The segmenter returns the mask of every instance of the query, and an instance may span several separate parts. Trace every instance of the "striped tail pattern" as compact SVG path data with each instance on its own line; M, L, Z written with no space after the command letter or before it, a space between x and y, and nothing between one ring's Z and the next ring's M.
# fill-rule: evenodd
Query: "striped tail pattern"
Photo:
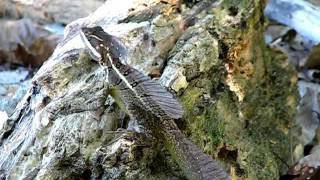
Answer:
M228 175L219 163L204 153L200 149L184 136L175 123L173 119L182 117L183 112L180 103L167 91L159 84L135 69L126 67L120 67L119 71L125 68L127 72L125 73L126 83L120 78L115 78L117 72L113 71L109 72L109 76L116 85L118 93L116 98L120 98L127 110L130 116L140 121L141 124L151 131L151 132L155 137L163 139L166 147L170 152L170 153L189 179L196 180L224 180L229 179ZM128 83L132 87L128 88Z
M121 62L120 58L126 55L126 50L121 41L105 32L101 27L94 27L92 28L82 28L81 36L89 51L89 54L102 65L107 67L108 71L108 83L113 86L110 93L119 105L124 110L132 117L138 120L140 124L150 130L153 136L163 140L166 147L189 179L194 180L221 180L230 179L220 164L204 153L195 145L183 135L173 120L178 119L182 117L183 113L183 109L180 103L163 87L157 82L135 69Z
M222 167L219 162L215 161L209 156L202 152L198 147L185 137L183 133L179 130L175 130L173 131L164 131L167 137L165 139L166 147L170 150L172 155L175 156L176 160L180 166L186 174L189 179L200 180L224 180L229 179L228 175Z

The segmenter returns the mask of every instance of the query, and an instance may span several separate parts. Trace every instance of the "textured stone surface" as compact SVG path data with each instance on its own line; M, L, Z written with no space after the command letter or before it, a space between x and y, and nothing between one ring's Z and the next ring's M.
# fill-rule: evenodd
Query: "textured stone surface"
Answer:
M29 69L20 68L19 69L13 70L0 71L0 111L5 111L8 115L12 114L15 108L18 103L22 98L31 84L31 80L28 77L30 73Z
M0 3L0 15L18 19L21 17L27 17L37 22L46 23L55 22L65 24L67 24L79 18L87 16L96 9L104 3L104 0L85 0L87 1L77 0L68 1L60 0L2 0Z
M172 177L181 176L172 174L171 166L163 172L152 173L148 167L152 161L148 160L155 155L155 148L143 147L150 139L131 142L139 136L128 135L129 140L122 140L124 137L112 138L119 132L115 132L120 123L119 118L119 109L109 105L113 102L107 99L107 89L104 72L97 63L89 59L84 49L84 45L76 31L72 30L58 46L53 54L32 79L32 84L12 115L0 131L1 141L0 151L2 155L0 159L1 175L11 178L23 177L40 178L46 177L50 178L61 177L65 178L80 177L87 174L112 178L146 176ZM130 53L140 55L140 51L149 44L138 43L143 37L144 31L156 31L160 29L172 28L171 23L164 22L159 28L154 27L152 23L146 22L137 23L113 24L116 29L122 29L123 41L130 43ZM167 52L163 46L154 48L156 53L149 53L156 58L158 52ZM156 36L160 39L165 39L171 34L161 33ZM116 163L119 157L119 168L107 168ZM95 16L91 16L85 20L95 22ZM156 14L158 21L164 18L169 18ZM165 4L158 4L163 7L170 6ZM146 39L146 43L150 43L152 39ZM102 11L108 5L96 11ZM107 29L109 24L101 26ZM133 146L142 147L137 149ZM74 29L79 30L74 25ZM144 60L140 60L141 65ZM151 143L147 145L153 147ZM133 161L128 163L125 161Z
M307 2L308 1L300 0L293 1L287 0L270 0L265 10L265 14L271 19L291 27L296 30L296 31L307 39L314 43L314 45L320 43L320 34L319 36L320 28L320 23L318 20L320 17L320 7L314 5Z
M7 62L12 64L16 64L30 66L40 66L52 53L59 40L62 36L56 35L51 33L40 26L34 23L28 19L22 19L20 20L0 20L0 25L1 29L0 36L0 64Z
M127 1L116 11L114 6L125 1L110 0L90 16L78 20L68 25L65 31L65 39L58 45L53 54L39 70L32 80L32 84L26 94L0 132L0 167L2 176L38 178L50 177L77 178L83 177L115 179L125 177L155 179L184 179L180 171L158 141L144 134L125 132L115 132L119 127L126 128L128 118L124 116L108 97L104 71L97 63L89 58L79 37L78 31L81 26L101 25L108 33L119 36L128 48L128 57L125 61L147 75L159 76L160 82L178 95L184 106L186 112L182 120L177 122L183 131L206 153L222 161L233 179L276 179L285 167L281 160L290 158L290 133L296 105L296 94L294 74L283 55L274 53L265 47L263 36L264 25L261 2L257 0L236 2L223 1L218 7L196 15L195 25L188 28L185 15L189 12L188 8L180 12L177 8L181 4L177 1Z

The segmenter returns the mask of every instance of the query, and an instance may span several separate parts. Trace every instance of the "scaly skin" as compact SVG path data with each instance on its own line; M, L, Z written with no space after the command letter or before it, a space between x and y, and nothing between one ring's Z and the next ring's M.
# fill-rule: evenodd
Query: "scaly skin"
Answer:
M154 137L163 139L166 147L189 179L220 180L229 179L227 174L218 162L214 161L211 157L205 154L196 146L184 136L175 123L173 116L178 118L181 116L176 116L165 110L162 105L157 102L157 98L168 98L165 100L173 106L177 106L176 102L173 97L155 82L135 69L123 64L119 59L123 54L119 49L123 50L119 45L119 41L113 42L115 38L102 31L102 28L94 27L96 28L83 28L82 30L84 34L91 46L89 50L95 49L96 51L89 54L96 54L96 56L92 58L99 60L100 63L108 69L108 81L111 86L111 96L123 107L130 117L137 119L139 123L149 130ZM182 113L178 107L172 112ZM159 93L162 95L154 99L153 97L158 95L155 93ZM152 91L151 94L148 90Z

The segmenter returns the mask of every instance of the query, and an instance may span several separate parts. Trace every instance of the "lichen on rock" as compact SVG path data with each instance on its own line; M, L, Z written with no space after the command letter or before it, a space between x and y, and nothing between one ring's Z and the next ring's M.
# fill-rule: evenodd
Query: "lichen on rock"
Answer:
M3 176L14 178L18 177L41 178L75 178L86 177L94 179L104 178L109 179L181 179L185 178L166 150L163 149L161 140L156 140L146 134L135 132L117 131L117 128L127 128L128 119L109 98L105 72L95 61L91 60L79 38L79 27L99 25L111 34L119 37L127 47L128 51L127 63L145 74L159 78L159 82L177 94L185 109L183 119L176 121L184 133L207 154L222 162L233 179L276 179L285 168L282 161L290 158L290 146L296 139L290 137L290 130L293 126L292 121L295 111L297 97L293 70L285 60L285 56L273 52L264 45L263 36L264 22L262 11L264 3L257 0L245 1L223 1L216 7L206 9L195 15L194 24L186 22L185 14L192 10L187 7L180 9L181 1L151 1L146 4L139 4L131 10L128 4L117 12L111 10L109 15L101 13L112 8L116 1L111 0L90 16L76 21L68 25L64 39L57 47L54 53L36 74L28 91L0 132L0 168ZM190 3L190 7L197 7L200 3Z

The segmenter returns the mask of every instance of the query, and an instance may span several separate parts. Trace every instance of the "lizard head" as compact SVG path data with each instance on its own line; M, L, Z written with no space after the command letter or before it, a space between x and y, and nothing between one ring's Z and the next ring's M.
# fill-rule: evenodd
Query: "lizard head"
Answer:
M105 32L104 31L100 26L95 26L97 27L88 28L90 27L85 27L81 28L81 30L80 34L82 39L86 46L91 57L95 60L101 62L101 60L106 61L102 63L108 66L110 66L110 61L118 60L118 62L121 58L125 58L126 54L126 49L119 39Z
M87 48L90 55L94 60L99 61L102 59L102 50L100 44L103 44L103 39L97 35L100 32L98 31L103 31L101 27L99 26L91 28L85 27L81 28L80 34L81 36L82 41L84 42Z

